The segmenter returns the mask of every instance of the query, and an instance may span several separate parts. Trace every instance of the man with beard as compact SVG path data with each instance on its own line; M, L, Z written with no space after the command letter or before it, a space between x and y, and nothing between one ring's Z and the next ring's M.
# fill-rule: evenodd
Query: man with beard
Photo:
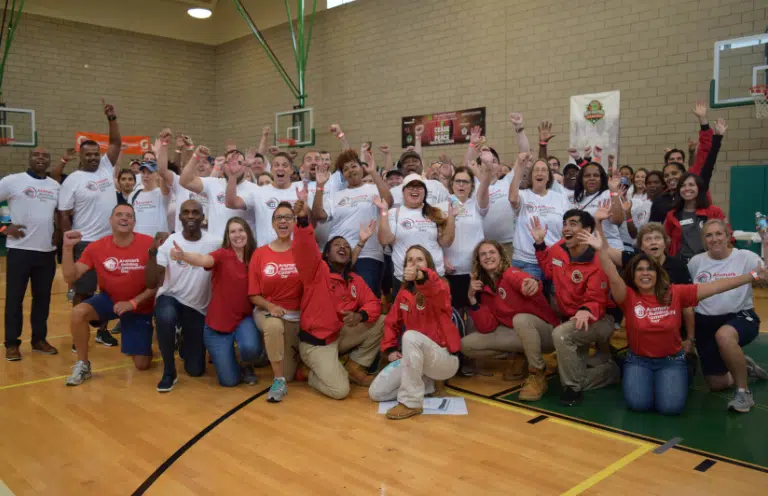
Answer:
M49 313L52 285L56 270L56 238L58 233L56 215L60 189L59 183L45 174L51 163L51 155L45 148L37 147L30 151L27 171L7 176L0 181L0 201L7 201L14 223L0 228L0 233L6 236L7 256L5 319L5 335L6 361L17 361L22 359L19 349L23 322L23 302L28 282L31 282L32 306L30 315L32 331L31 345L33 351L49 355L57 354L57 350L47 342L47 321Z
M59 198L60 221L63 233L74 229L81 234L80 240L73 250L75 262L79 259L88 245L110 234L110 216L117 203L115 191L119 170L115 166L120 155L122 142L117 119L114 107L101 99L109 125L109 143L106 154L102 156L99 144L94 141L84 141L80 146L80 168L69 175L62 185ZM96 273L91 270L83 273L81 277L73 281L74 296L73 308L96 293L97 285ZM106 321L100 324L96 339L97 342L109 347L119 345L118 341L106 330Z

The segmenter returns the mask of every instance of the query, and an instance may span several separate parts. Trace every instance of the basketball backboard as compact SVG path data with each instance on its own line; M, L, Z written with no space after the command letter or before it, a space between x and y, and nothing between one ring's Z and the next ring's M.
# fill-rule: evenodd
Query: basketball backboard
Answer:
M23 147L32 147L37 146L37 136L34 110L4 107L0 107L0 141L8 146Z
M280 112L276 113L275 122L275 137L276 145L283 148L292 147L300 147L313 146L315 143L315 133L313 119L313 108L303 108L285 112Z
M714 42L714 65L713 78L710 89L710 108L719 108L741 106L754 104L754 99L750 94L750 87L760 85L768 84L768 33Z

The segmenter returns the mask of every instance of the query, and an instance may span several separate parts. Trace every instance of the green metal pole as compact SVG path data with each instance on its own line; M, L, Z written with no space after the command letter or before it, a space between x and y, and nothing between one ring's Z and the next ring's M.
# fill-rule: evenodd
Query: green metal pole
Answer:
M299 63L300 51L300 46L297 42L294 26L293 27L292 15L289 3L289 0L284 0L286 10L293 44L294 58L296 62L297 74L300 73Z
M4 78L4 70L15 32L19 23L24 4L24 0L21 0L18 11L15 12L15 18L14 16L14 12L16 4L16 0L13 0L11 8L11 16L9 20L9 27L8 25L9 32L5 42L5 46L3 52L2 60L0 63L0 101L2 101L2 85Z
M317 4L317 0L314 0L313 4L313 8L310 20L310 25L307 40L304 56L304 64L305 68L307 67L309 55L309 52L312 36L313 27L314 23Z
M298 0L298 16L299 46L299 55L297 56L298 74L299 94L300 92L299 101L299 107L304 109L305 101L305 90L304 85L305 81L304 50L304 44L305 40L304 35L304 0ZM292 19L288 21L292 23Z

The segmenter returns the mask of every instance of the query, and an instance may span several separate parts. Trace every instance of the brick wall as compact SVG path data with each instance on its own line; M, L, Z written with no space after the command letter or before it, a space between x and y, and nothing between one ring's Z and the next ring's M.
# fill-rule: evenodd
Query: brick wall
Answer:
M556 136L551 150L561 157L566 156L570 95L621 89L621 163L654 168L661 166L664 147L684 147L698 128L689 107L697 99L708 99L714 41L764 32L768 11L764 0L612 0L536 0L468 2L461 0L394 0L382 1L362 0L349 5L317 14L308 75L309 105L314 106L319 148L337 149L338 145L326 132L329 123L340 121L355 148L366 139L399 147L400 117L407 115L482 106L488 107L488 138L506 161L513 161L517 148L506 117L511 110L523 112L529 137L535 143L536 124L543 119L554 120ZM254 38L242 38L216 48L218 143L226 136L256 142L262 126L274 122L274 111L290 109L295 102ZM768 163L768 124L754 119L752 107L709 111L711 117L726 117L729 127L712 184L715 202L728 208L728 173L731 165ZM266 30L266 37L290 72L293 65L287 25ZM428 161L444 151L460 161L464 146L426 148Z
M24 15L17 31L6 67L3 94L7 106L35 109L40 144L51 150L54 162L66 148L74 146L75 131L107 132L107 123L100 104L101 96L115 105L124 135L153 134L166 125L176 129L182 127L196 139L212 139L215 109L214 47L207 46L32 15ZM0 148L0 175L25 170L28 153L26 148Z

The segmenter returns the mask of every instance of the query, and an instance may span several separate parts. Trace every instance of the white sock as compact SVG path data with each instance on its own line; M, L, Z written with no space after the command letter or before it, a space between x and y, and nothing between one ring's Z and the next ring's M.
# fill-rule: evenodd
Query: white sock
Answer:
M738 388L737 391L741 393L745 393L746 391L746 389L744 388Z
M283 380L281 381L285 382L285 378L283 377L276 377L275 380Z

